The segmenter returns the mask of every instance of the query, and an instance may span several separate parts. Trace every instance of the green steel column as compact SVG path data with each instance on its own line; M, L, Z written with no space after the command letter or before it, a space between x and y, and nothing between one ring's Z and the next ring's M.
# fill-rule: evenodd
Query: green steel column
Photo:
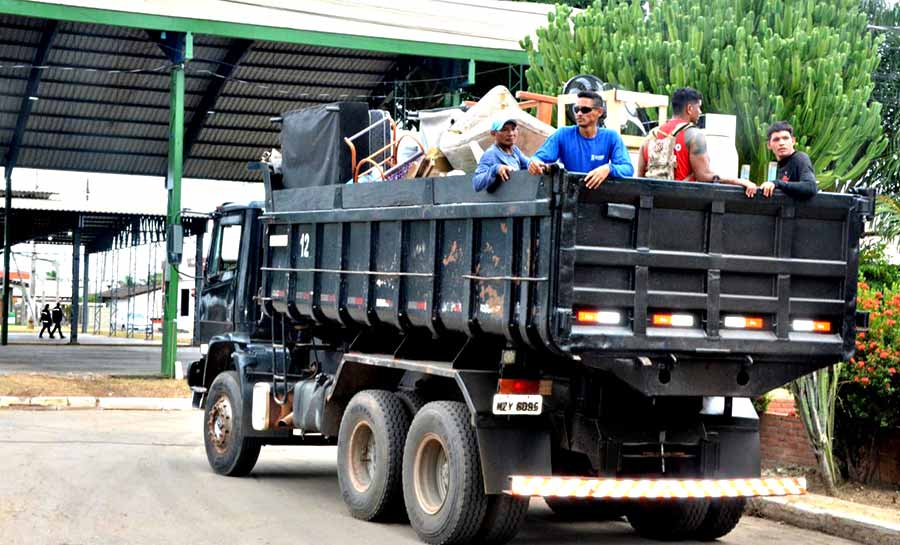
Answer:
M2 323L0 323L0 345L5 346L8 344L8 324L7 320L8 312L8 308L11 302L10 289L10 253L11 201L12 188L10 167L7 165L5 179L4 217L3 262L2 303Z
M174 45L173 66L171 71L168 164L166 183L168 194L167 221L168 233L172 232L171 227L181 223L181 187L183 163L184 119L184 107L185 87L184 64L188 53L192 48L190 43L192 39L191 34L170 36L170 43ZM177 318L179 287L178 264L170 255L167 259L162 344L161 375L165 377L173 377L177 346Z

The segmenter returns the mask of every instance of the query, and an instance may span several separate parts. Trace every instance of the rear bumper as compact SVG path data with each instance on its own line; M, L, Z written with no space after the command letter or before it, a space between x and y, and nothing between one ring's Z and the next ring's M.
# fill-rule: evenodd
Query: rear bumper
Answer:
M714 498L802 495L806 493L806 478L694 479L608 479L584 477L512 476L507 494L519 496L544 496L586 498L632 499Z

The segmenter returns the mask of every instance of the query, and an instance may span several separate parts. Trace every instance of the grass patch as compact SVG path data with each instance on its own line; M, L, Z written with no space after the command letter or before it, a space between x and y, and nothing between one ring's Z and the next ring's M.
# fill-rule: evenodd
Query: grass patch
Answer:
M189 397L191 393L186 381L156 377L125 377L93 374L79 375L70 374L66 375L38 374L20 374L0 375L0 396L18 396L23 397L46 396L132 397L157 397L170 398Z

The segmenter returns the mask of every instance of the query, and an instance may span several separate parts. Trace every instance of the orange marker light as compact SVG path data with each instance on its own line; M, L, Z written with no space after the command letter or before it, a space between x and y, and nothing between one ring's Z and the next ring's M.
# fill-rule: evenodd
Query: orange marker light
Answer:
M815 332L823 333L827 333L831 332L831 323L826 321L814 321L813 324Z

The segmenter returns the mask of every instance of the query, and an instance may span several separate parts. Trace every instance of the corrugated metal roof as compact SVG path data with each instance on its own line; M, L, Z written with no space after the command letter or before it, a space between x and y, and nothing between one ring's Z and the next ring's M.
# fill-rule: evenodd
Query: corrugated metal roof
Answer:
M450 55L446 51L483 54L477 47L515 50L514 41L545 20L549 7L487 0L398 1L389 6L377 0L328 1L307 0L302 3L271 0L195 0L191 2L121 0L112 8L100 0L34 1L11 0L0 9L42 14L59 19L45 62L36 73L40 80L20 142L16 167L165 176L167 169L170 68L164 49L145 28L154 28L155 15L165 15L170 24L197 24L192 59L185 66L185 126L202 121L184 161L184 174L188 177L258 182L258 176L246 170L246 162L258 160L261 152L278 145L278 130L269 120L284 112L316 104L344 100L378 101L372 96L383 95L399 64L418 65L423 57L404 57L392 52L398 42L378 41L390 38L407 44L403 53ZM16 123L26 98L32 62L48 34L49 19L0 13L0 150L4 166L13 145ZM238 34L254 25L254 35L242 40L224 36L208 21L226 21L243 24ZM305 44L257 39L257 35L294 41L303 31L325 32L350 38L337 41L309 33ZM124 24L132 20L147 25L134 29ZM139 19L121 19L128 13L143 14ZM236 55L240 59L234 68L226 62ZM231 72L225 84L217 73ZM278 34L282 29L295 29L295 34ZM332 42L352 47L322 46Z
M163 240L166 219L165 210L141 209L139 202L119 207L115 210L93 206L77 206L65 205L58 201L23 198L14 198L10 223L10 239L13 245L30 240L38 240L42 243L62 244L71 246L73 242L73 230L80 221L82 226L81 241L89 253L106 250L116 245L123 246ZM204 214L186 212L181 215L187 236L204 230L207 218ZM0 238L6 226L2 215L0 215Z
M113 172L164 176L167 169L169 106L169 78L167 58L146 31L84 23L60 22L40 76L40 81L24 133L16 166L76 171ZM246 162L258 159L262 151L277 145L278 135L269 118L306 105L343 99L366 99L398 61L394 55L288 44L256 42L224 85L211 113L198 112L206 93L218 79L213 75L227 56L233 41L221 37L197 36L193 60L186 65L185 125L199 115L206 114L204 125L185 162L185 176L213 179L256 180L246 169ZM0 67L0 152L6 157L27 88L31 64L47 21L24 17L0 16L0 57L3 65L26 60L24 68ZM137 73L109 73L113 70L141 70ZM20 45L11 45L14 36Z

